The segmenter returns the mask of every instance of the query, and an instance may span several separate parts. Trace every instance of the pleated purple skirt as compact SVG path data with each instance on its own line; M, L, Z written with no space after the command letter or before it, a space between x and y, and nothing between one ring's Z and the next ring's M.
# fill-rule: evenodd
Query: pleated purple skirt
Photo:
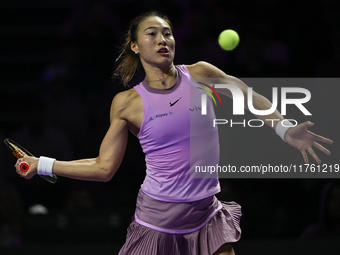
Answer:
M193 232L186 234L172 234L161 232L139 224L134 219L128 228L126 241L119 253L119 255L211 255L220 248L223 244L235 242L239 240L241 235L240 223L241 213L241 206L234 202L225 202L221 201L222 207L203 227Z

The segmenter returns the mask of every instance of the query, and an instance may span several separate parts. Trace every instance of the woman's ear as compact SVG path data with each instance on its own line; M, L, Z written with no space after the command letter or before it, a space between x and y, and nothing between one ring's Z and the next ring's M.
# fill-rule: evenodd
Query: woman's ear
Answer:
M131 50L136 54L138 54L139 53L138 46L136 42L131 42Z

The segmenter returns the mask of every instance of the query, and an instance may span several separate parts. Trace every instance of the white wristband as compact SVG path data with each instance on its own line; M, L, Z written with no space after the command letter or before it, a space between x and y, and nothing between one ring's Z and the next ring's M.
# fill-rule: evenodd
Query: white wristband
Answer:
M39 158L37 172L40 175L53 175L52 170L53 170L53 166L56 159L42 156Z
M292 127L296 126L291 122L285 119L281 120L277 125L275 131L276 129L276 134L280 136L284 142L286 142L285 137L286 132ZM284 125L283 123L284 121Z

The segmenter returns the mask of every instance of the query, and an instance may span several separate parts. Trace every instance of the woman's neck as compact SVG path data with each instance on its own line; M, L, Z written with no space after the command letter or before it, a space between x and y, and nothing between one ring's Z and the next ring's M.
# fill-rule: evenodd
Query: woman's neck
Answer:
M149 85L149 86L160 89L166 89L172 86L174 83L176 79L176 69L174 65L173 64L166 68L162 69L158 68L153 68L145 71L146 73L145 79Z

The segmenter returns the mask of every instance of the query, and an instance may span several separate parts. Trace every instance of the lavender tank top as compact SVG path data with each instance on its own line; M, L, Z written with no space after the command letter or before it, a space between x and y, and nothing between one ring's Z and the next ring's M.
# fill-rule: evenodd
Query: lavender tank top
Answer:
M138 137L144 153L146 162L146 176L141 188L144 193L150 197L161 201L172 202L188 202L200 200L212 196L220 191L220 187L217 174L211 175L207 178L192 178L189 172L194 173L195 166L216 166L219 161L219 152L218 131L217 127L213 127L212 121L215 117L212 101L208 100L207 111L207 115L201 115L201 94L206 92L196 88L200 86L195 82L186 66L183 65L176 66L177 74L177 78L173 86L168 89L158 89L150 87L145 80L134 87L141 97L143 102L144 112L143 119Z

